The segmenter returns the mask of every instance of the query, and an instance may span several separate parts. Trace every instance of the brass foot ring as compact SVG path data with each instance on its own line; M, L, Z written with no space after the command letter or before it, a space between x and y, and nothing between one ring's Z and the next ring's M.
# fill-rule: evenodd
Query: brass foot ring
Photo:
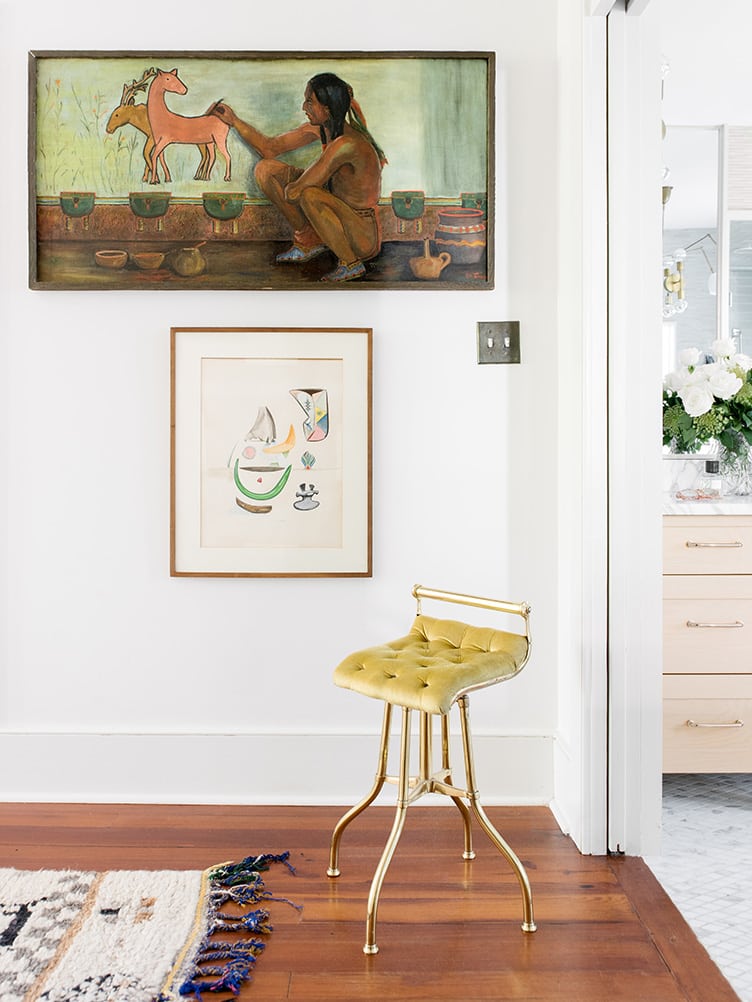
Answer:
M363 948L364 954L369 955L374 955L378 953L380 948L375 944L370 945L366 944Z
M523 922L521 926L522 931L526 933L534 933L537 928L536 924L533 922L527 923L529 922Z
M340 876L340 870L337 868L331 868L330 866L327 870L327 875L332 878L336 878L336 877Z

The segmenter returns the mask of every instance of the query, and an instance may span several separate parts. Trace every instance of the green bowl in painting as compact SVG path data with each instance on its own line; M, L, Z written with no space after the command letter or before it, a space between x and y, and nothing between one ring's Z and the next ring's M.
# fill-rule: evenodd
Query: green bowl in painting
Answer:
M93 211L95 199L95 193L91 192L83 192L67 191L65 192L60 192L60 203L62 211L66 216L75 217L81 217L89 215Z
M482 210L485 216L487 213L487 192L463 192L461 195L461 206L467 208L474 208Z
M129 197L130 207L134 214L142 218L156 218L166 215L171 196L171 192L130 192Z
M245 192L205 192L202 197L204 210L212 218L220 220L228 220L236 218L243 212Z
M391 203L394 214L399 218L408 220L419 218L423 215L425 204L425 193L422 191L393 191L391 194Z

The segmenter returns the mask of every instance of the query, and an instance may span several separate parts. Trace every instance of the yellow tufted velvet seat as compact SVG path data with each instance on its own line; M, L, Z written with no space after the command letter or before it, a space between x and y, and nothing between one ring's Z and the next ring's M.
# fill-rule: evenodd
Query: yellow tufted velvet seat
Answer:
M395 821L373 877L367 905L365 954L377 954L376 925L378 902L382 884L404 826L407 808L426 794L443 794L459 809L464 828L464 860L474 859L471 824L474 817L499 851L506 857L517 877L522 895L524 932L535 932L531 889L524 866L493 825L482 807L476 783L469 717L469 692L510 679L521 671L530 657L529 605L429 589L416 584L412 593L418 601L418 614L407 636L350 654L335 668L334 681L339 686L383 702L383 721L377 771L370 791L341 817L333 830L327 875L338 878L340 841L345 830L377 797L386 782L398 785ZM523 618L524 634L470 625L456 620L435 618L421 614L422 598L473 606ZM459 713L465 776L464 786L455 785L450 760L449 712L455 706ZM402 715L399 773L395 777L387 773L393 707L400 707ZM419 767L416 775L410 775L411 714L419 713ZM434 722L439 721L441 745L440 763L433 763Z
M462 622L417 615L408 636L351 654L339 664L334 673L335 684L370 697L431 714L446 714L460 695L512 677L524 666L528 651L528 639L524 636L484 627L471 626Z

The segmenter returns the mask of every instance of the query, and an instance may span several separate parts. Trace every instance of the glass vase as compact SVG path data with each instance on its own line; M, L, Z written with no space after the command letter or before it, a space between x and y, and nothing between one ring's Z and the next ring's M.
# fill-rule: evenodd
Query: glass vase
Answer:
M736 449L732 451L721 445L719 451L720 472L723 479L725 493L729 495L745 496L752 495L752 448L743 437L739 436Z

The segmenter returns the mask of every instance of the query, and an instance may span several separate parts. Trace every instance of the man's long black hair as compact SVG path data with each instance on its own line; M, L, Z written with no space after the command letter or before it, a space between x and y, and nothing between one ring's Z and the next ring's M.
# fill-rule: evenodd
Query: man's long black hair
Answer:
M368 130L360 107L354 99L351 86L333 73L325 72L313 76L307 83L320 103L328 108L330 113L330 139L335 139L343 135L345 122L349 114L350 124L365 136L374 148L383 166L387 162L383 151ZM320 126L321 145L326 145L328 140L324 127Z
M319 102L329 109L331 117L331 139L335 139L343 134L346 116L350 108L352 91L348 84L333 73L325 72L316 75L309 80L309 85ZM322 144L326 144L327 138L323 126L320 127Z

